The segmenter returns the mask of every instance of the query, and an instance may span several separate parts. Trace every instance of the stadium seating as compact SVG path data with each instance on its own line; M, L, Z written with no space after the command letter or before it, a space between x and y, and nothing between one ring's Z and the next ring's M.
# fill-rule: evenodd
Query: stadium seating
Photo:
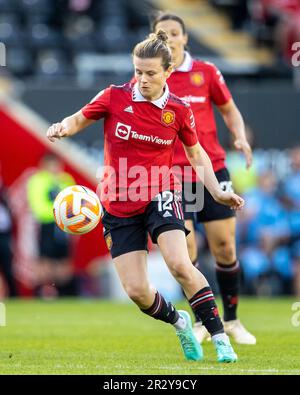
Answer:
M83 53L122 53L128 55L137 39L144 38L148 32L148 18L140 12L135 0L128 1L118 0L84 0L80 1L52 0L0 0L0 41L6 45L7 51L8 68L11 74L18 77L29 76L40 78L44 76L47 80L51 77L55 78L63 73L72 74L77 56Z
M81 54L123 54L127 57L136 42L145 38L149 31L149 18L154 10L152 5L149 1L127 0L0 0L0 42L4 43L10 53L8 57L8 68L12 74L19 77L26 76L41 76L40 51L59 50L65 51L65 66L59 66L60 73L64 70L76 69L78 58ZM190 33L189 48L198 56L203 56L208 60L222 59L222 51L218 51L212 44L211 40L205 41L202 29L207 30L204 18L217 22L219 19L226 24L222 15L218 18L218 14L222 14L223 9L227 10L233 19L232 28L237 29L243 28L245 20L249 17L248 9L245 5L246 1L240 2L226 1L227 6L222 6L221 2L216 0L211 2L217 7L215 16L211 6L208 16L207 0L199 4L197 13L191 13L197 18L201 17L197 31L192 27ZM251 41L243 37L239 39L228 31L221 35L223 39L233 39L235 48ZM245 56L256 58L254 48L248 48L244 47L244 51L237 50ZM19 56L24 56L24 60L17 60L13 59L17 52ZM258 55L265 59L270 59L264 51ZM228 42L229 50L233 43ZM216 26L216 34L220 27ZM18 51L10 51L15 47ZM235 2L241 6L234 6ZM189 27L189 18L186 23ZM29 57L32 62L27 62ZM54 79L56 74L52 74Z

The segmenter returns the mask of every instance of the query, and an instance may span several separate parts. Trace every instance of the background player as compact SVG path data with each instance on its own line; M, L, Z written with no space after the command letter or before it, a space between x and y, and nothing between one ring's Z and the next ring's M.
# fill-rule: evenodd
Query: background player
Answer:
M59 229L56 225L53 215L53 202L58 193L63 189L75 183L73 177L63 169L63 165L59 158L52 154L48 153L41 158L38 170L28 179L27 190L28 204L38 225L38 237L39 257L35 272L35 278L36 285L35 294L43 298L52 298L58 296L68 296L77 294L77 288L72 266L70 260L70 240L69 235Z
M245 156L247 169L252 165L252 151L246 137L243 119L231 96L220 71L211 63L195 60L191 56L185 49L188 39L184 22L177 15L161 13L155 18L152 25L152 30L164 29L168 35L168 44L172 52L172 60L175 69L168 80L169 90L190 103L195 119L197 132L200 143L208 154L210 158L217 178L223 190L232 191L232 185L229 174L225 164L225 152L219 143L217 133L213 110L214 103L220 112L226 125L233 135L235 148L242 151ZM235 213L227 207L216 202L205 188L204 209L196 213L195 218L193 212L187 212L183 194L183 203L185 218L185 226L191 231L187 238L189 255L193 263L197 268L197 257L198 253L193 220L203 223L210 250L216 261L216 274L224 309L224 326L226 333L232 336L237 343L244 344L256 344L256 338L248 332L237 318L237 312L240 268L236 253L235 234L236 224ZM182 167L190 165L188 161L181 143L177 142L173 164ZM193 331L200 342L209 336L204 326L196 320ZM194 183L198 180L194 171L192 178L185 177L184 183ZM191 186L195 191L195 184ZM184 190L188 189L186 184Z
M189 106L169 92L166 80L172 71L170 50L166 44L167 36L162 30L135 46L133 54L137 83L120 86L112 86L102 91L80 111L51 126L46 133L50 141L73 135L101 118L104 118L105 162L114 172L105 173L102 181L101 198L105 211L102 221L105 228L105 237L122 284L129 297L134 301L143 312L155 318L174 325L187 359L201 360L203 356L201 347L193 335L190 319L187 312L178 312L148 281L146 256L148 231L152 239L159 247L170 271L183 288L194 312L201 320L211 334L220 362L234 362L237 358L224 331L212 292L205 278L192 264L189 258L185 238L185 231L181 208L180 195L176 191L176 181L171 173L166 190L166 178L151 179L151 171L155 166L169 169L171 165L175 141L178 135L193 166L204 166L205 185L219 202L238 209L243 206L243 199L231 192L223 192L216 179L209 158L199 143L193 125L193 116ZM147 175L143 181L144 199L137 199L136 191L131 200L129 196L135 183L141 177L131 177L135 166L143 167ZM119 164L127 162L127 169Z

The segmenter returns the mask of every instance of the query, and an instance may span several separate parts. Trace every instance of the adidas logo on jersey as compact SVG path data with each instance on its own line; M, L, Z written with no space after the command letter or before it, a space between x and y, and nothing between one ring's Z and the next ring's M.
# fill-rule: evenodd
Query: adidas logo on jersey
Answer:
M124 109L124 112L134 113L132 106L128 106L128 107Z
M172 216L172 214L168 211L166 211L163 216L164 218Z

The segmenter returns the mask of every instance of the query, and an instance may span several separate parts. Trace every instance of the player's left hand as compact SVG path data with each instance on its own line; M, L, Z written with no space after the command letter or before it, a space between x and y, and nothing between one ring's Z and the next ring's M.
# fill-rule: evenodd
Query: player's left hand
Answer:
M227 192L221 191L215 198L215 199L218 203L223 204L227 206L230 206L231 209L236 210L241 210L245 203L243 198L232 192Z
M253 159L252 154L252 150L247 140L245 139L237 139L234 141L234 145L237 150L242 151L246 159L246 168L249 169L252 164Z

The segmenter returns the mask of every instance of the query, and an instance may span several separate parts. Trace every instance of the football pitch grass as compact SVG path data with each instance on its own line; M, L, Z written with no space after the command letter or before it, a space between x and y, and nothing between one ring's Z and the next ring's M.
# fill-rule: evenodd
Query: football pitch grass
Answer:
M257 336L257 346L233 345L239 357L239 361L234 364L221 364L216 362L216 354L210 341L203 345L205 357L203 362L185 361L175 331L170 325L154 320L141 313L135 305L128 303L114 303L109 301L77 299L63 299L56 301L5 301L6 311L6 326L0 326L0 374L92 374L123 375L132 374L155 375L166 374L170 375L243 374L300 374L300 326L293 326L292 321L292 304L298 301L294 298L278 299L252 299L242 298L240 305L240 318L248 329ZM176 307L189 310L186 303L176 303ZM294 322L300 322L299 313Z

